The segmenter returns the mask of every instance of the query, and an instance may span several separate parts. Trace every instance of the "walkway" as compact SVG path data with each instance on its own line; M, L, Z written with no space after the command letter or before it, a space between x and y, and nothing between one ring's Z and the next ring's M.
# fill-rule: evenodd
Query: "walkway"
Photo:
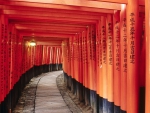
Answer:
M56 77L57 79L58 75L62 74L62 71L58 71L56 72L51 72L42 74L39 76L32 79L31 80L29 84L25 87L24 92L23 92L21 97L18 102L18 104L15 109L13 113L82 113L80 109L75 104L71 99L69 96L67 96L65 97L65 92L61 97L60 90L59 92L56 82ZM65 101L63 98L66 98ZM61 87L60 85L59 83L59 87Z

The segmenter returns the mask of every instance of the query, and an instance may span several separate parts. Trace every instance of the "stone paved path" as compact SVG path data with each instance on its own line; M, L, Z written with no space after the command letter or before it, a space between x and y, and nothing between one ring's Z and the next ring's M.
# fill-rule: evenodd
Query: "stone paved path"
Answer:
M61 74L62 72L63 71L59 71L57 72L52 72L47 74L43 77L41 79L38 84L36 95L35 106L35 113L71 113L70 109L68 107L64 101L57 87L56 80L57 76Z
M17 105L13 112L14 113L82 113L80 108L74 103L68 95L63 95L63 91L65 90L58 90L58 87L60 88L63 84L62 85L63 81L62 80L60 84L59 82L63 79L61 75L60 77L57 76L62 74L62 71L59 71L55 72L51 72L42 74L37 77L32 78L29 84L27 85L22 93L22 95L19 100ZM57 84L56 83L56 78L58 78L57 80ZM64 94L66 94L65 92ZM58 86L57 85L58 84Z

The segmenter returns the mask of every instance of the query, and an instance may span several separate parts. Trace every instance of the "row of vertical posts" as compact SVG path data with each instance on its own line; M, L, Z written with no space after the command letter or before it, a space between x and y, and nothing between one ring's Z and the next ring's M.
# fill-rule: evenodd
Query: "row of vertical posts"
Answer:
M61 70L62 66L61 61L62 63L62 51L61 46L54 47L49 45L49 46L40 45L34 46L30 46L30 42L29 41L25 41L20 33L16 30L14 25L8 22L8 20L7 16L2 14L1 16L0 14L0 113L7 113L12 112L12 111L16 104L21 93L25 86L30 80L33 77L45 72L60 70Z
M131 3L131 1L128 5L128 10L126 9L126 5L121 5L121 11L114 11L114 14L106 14L106 16L101 16L99 20L96 24L87 26L86 30L79 33L69 39L69 41L63 41L62 47L63 55L63 67L65 79L67 86L79 99L79 100L92 107L95 113L144 113L145 111L145 18L144 13L138 13L137 3ZM135 4L135 6L131 5Z
M42 72L54 71L61 70L62 68L62 50L61 46L55 46L57 47L48 45L47 46L45 45L37 45L35 48L35 69L37 74L35 75L39 75Z

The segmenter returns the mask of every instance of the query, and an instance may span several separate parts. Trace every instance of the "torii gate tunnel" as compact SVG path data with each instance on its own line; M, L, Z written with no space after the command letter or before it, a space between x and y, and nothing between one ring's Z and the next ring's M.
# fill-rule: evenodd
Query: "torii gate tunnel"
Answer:
M0 113L11 113L14 108L21 93L26 84L30 81L31 78L44 72L60 70L63 69L65 80L68 88L77 96L79 100L85 103L85 105L90 105L94 112L95 113L150 113L150 32L150 0L41 0L0 0ZM36 42L36 46L31 46L30 42Z

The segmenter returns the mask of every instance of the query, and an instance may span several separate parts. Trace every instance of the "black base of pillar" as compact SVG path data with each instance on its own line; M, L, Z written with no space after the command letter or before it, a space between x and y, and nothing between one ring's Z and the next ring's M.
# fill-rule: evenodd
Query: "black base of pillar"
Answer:
M145 113L145 87L140 87L139 94L139 113Z
M0 106L0 113L8 113L8 109L6 107L5 101L3 101Z
M62 64L58 64L58 70L62 70Z
M99 98L99 113L103 113L103 99L100 95Z
M107 109L108 103L107 99L103 98L103 111L102 109L103 113L107 113Z
M79 100L82 102L84 102L84 87L82 83L79 83Z
M99 103L100 105L99 98L99 94L96 95L97 102L96 106L97 110L96 108L96 113L99 113Z
M31 79L32 78L34 77L36 71L34 71L36 67L33 67L27 71L23 74L22 75L19 80L19 81L15 83L13 87L6 96L3 102L1 102L0 107L0 113L9 113L10 109L12 112L15 107L17 103L19 98L21 95L21 93L26 85Z
M120 113L120 106L118 106L114 105L114 113Z
M90 90L90 104L93 109L94 113L97 113L97 96L96 91L92 90Z
M126 111L120 110L120 113L128 113Z
M106 113L114 113L114 102L109 102L109 100L107 104L108 106L108 112Z

